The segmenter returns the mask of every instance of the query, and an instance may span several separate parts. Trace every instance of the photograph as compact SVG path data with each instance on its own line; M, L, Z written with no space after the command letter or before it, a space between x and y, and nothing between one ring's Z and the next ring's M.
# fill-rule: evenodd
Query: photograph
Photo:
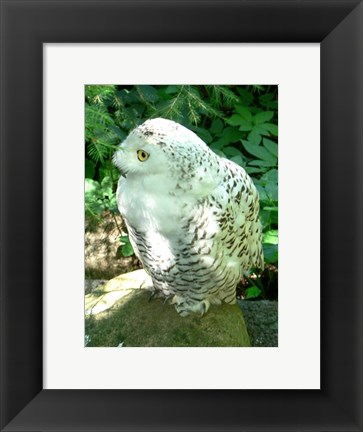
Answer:
M85 347L278 347L278 85L193 85L187 84L151 85L109 85L85 85Z

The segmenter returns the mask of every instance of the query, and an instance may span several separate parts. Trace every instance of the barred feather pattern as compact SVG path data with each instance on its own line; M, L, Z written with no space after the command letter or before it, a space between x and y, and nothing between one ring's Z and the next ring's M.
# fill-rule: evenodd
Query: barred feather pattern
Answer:
M185 316L192 312L206 313L211 304L236 303L236 286L244 272L254 267L263 269L262 232L259 217L259 197L255 186L245 170L236 164L213 153L197 135L177 123L162 118L147 121L133 131L122 144L114 156L114 162L121 172L117 193L118 206L127 226L131 243L146 272L151 276L153 293L169 299L181 316ZM136 154L141 150L147 154L147 160L139 161Z

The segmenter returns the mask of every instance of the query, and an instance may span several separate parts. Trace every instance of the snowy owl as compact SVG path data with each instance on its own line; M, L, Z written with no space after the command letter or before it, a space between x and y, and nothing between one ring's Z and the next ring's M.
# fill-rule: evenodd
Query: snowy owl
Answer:
M115 153L114 162L121 174L117 190L117 201L119 210L127 226L131 243L145 270L151 276L153 293L169 299L181 316L185 316L192 312L206 313L210 305L225 302L231 304L236 302L236 285L243 273L252 267L263 268L262 235L259 217L259 199L257 190L245 170L233 162L218 156L194 133L176 122L160 118L148 120L131 132Z

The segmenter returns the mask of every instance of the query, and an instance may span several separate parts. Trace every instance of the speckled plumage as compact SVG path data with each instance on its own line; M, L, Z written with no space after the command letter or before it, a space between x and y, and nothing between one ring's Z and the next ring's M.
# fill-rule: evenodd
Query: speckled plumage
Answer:
M171 300L180 314L184 316L191 312L205 313L211 304L236 303L235 289L242 273L252 267L263 268L263 259L261 226L258 218L259 210L258 192L245 170L236 164L213 153L198 136L186 128L172 121L159 118L147 121L132 131L114 155L114 163L122 173L117 190L117 199L119 210L125 221L134 250L153 282L152 290ZM141 162L136 153L140 150L145 151L149 158Z

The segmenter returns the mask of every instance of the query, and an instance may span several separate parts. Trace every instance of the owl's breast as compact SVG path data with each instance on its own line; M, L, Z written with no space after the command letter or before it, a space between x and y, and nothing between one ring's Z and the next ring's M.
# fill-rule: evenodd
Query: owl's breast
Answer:
M185 207L185 203L172 194L170 194L170 186L159 182L158 179L150 179L138 178L132 179L129 175L126 179L121 177L116 194L118 207L121 214L129 225L141 232L156 231L167 236L176 234L179 229L181 216Z

